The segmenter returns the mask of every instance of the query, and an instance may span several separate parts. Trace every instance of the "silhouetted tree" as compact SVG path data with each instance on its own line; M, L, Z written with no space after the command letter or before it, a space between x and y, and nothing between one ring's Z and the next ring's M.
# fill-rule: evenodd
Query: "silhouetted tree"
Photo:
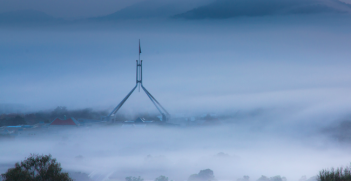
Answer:
M0 122L0 126L12 126L23 125L27 124L24 118L18 115L17 116L8 118L1 119Z
M59 117L63 118L64 115L68 115L68 111L66 107L62 106L58 106L58 107L54 109L51 113L51 117Z
M15 163L15 168L11 168L5 173L1 175L3 180L4 181L74 181L69 177L68 173L63 173L60 163L56 163L56 159L52 159L51 155L31 155L30 157L20 163Z
M288 180L284 177L282 177L278 175L273 177L272 178L271 176L270 181L285 181Z
M162 176L162 175L158 177L154 180L157 181L168 181L168 177Z
M236 180L238 181L249 181L250 179L250 177L246 175L244 176L242 177L244 178L240 178Z
M19 116L17 116L12 119L10 119L10 124L15 125L21 125L26 124L26 123L23 117Z
M128 181L143 181L144 179L139 176L140 177L134 177L128 176L130 177L126 177L125 180Z
M335 168L337 169L331 168L331 170L325 169L324 169L318 173L320 174L317 176L317 180L320 181L350 181L351 179L351 171L350 167L344 167L346 168L339 167L341 168Z
M269 181L271 180L267 177L263 175L256 181Z
M201 170L198 174L194 174L189 177L188 181L211 181L215 180L214 176L213 171L209 169L204 169L206 170Z
M262 175L257 181L286 181L288 180L284 177L279 176L279 175L272 177L268 178L268 177Z

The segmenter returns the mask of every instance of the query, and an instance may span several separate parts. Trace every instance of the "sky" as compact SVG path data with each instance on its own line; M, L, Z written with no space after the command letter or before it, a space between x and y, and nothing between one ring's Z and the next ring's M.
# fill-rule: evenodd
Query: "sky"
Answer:
M266 6L258 7L255 0L243 5L244 10L234 15L219 10L228 0L189 3L170 1L164 2L148 1L4 1L0 2L0 12L17 11L0 16L0 28L0 113L27 113L52 110L58 106L65 106L70 110L90 108L110 112L135 85L135 61L138 57L138 43L140 38L141 43L143 66L143 84L149 91L170 113L175 120L185 117L200 117L210 113L218 116L223 124L213 127L168 129L158 128L125 130L117 127L85 128L74 130L57 130L39 133L31 137L23 135L12 141L0 141L0 166L0 171L4 170L4 165L9 165L26 157L31 153L46 154L51 153L68 171L82 171L98 181L140 175L150 181L159 175L164 174L175 180L185 180L192 174L207 168L213 169L218 180L235 180L247 174L255 181L262 175L270 177L277 175L285 176L290 181L297 181L305 175L309 178L316 175L323 168L346 166L350 157L349 143L339 140L338 131L342 122L349 122L351 105L351 78L350 74L351 18L348 5L327 0L312 1L301 9L291 6L271 9ZM120 110L119 114L158 113L144 92L136 91ZM40 11L57 18L67 19L62 21L41 20L42 14L36 14L32 11L18 12L25 9ZM210 12L224 13L220 17ZM31 15L31 21L23 18ZM276 1L268 0L268 5Z
M93 0L79 0L75 1L65 0L52 0L48 1L44 0L35 0L31 1L21 0L2 0L1 2L0 12L4 12L26 10L32 10L41 11L58 18L84 18L89 17L100 16L112 13L132 4L142 0L117 1L111 0L103 0L99 1Z

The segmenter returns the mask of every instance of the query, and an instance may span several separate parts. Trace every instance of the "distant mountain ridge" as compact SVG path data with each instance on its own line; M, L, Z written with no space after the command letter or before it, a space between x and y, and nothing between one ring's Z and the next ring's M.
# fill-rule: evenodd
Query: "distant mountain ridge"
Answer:
M336 0L216 0L215 2L199 7L193 9L184 13L173 16L173 18L192 19L221 19L244 16L259 16L276 15L299 14L333 13L350 13L351 11L350 5L344 3Z
M0 13L0 23L31 23L35 22L39 23L48 22L54 22L61 21L61 19L55 18L45 13L39 11L29 10L23 10L19 11L14 11L10 12Z
M145 0L122 9L114 13L108 15L95 18L90 18L96 20L109 20L130 19L134 19L155 18L168 18L174 15L188 11L196 7L207 4L213 0L175 0Z
M11 24L51 24L67 22L73 23L80 22L90 22L122 20L143 19L161 18L166 19L170 18L189 19L222 19L245 16L251 17L260 16L298 14L336 13L351 13L351 5L337 0L145 0L122 9L114 13L103 16L84 19L71 21L65 20L51 16L43 12L31 10L25 10L1 13L0 14L0 24L4 25Z

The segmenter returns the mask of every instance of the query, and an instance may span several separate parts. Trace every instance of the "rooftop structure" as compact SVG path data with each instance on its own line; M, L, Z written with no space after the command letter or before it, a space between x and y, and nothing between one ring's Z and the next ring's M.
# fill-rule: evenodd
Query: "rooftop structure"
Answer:
M77 121L73 118L72 117L70 118L64 119L56 118L50 123L50 127L52 125L67 125L78 126L78 125Z

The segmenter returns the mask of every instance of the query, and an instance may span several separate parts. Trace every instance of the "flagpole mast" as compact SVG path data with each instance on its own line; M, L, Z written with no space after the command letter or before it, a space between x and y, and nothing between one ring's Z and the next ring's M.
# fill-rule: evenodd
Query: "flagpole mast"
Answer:
M141 51L140 42L140 38L139 40L139 51L138 49L139 54L138 69L139 76L138 77L139 81L138 85L139 83L139 93L140 91L140 81L141 73L140 68L141 70L140 56Z
M170 115L166 110L155 98L143 85L142 80L142 60L140 60L141 49L140 42L140 38L139 41L139 58L140 59L136 60L136 84L135 86L127 95L115 108L107 117L108 118L113 121L113 120L115 117L115 116L119 110L139 85L139 93L140 91L140 86L142 89L146 94L149 98L160 113L162 116L162 117L161 121L165 121L169 120L170 116Z

